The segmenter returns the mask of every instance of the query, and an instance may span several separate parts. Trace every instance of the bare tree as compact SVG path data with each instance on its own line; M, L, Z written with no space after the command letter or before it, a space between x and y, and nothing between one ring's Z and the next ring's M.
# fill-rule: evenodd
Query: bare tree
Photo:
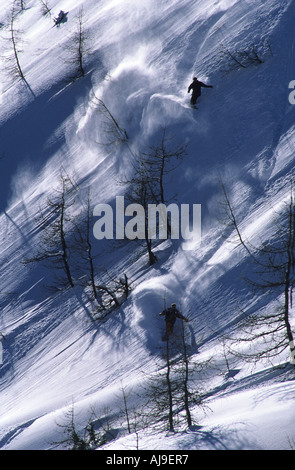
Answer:
M189 384L190 368L190 364L185 335L184 325L181 322L182 336L181 334L182 340L183 357L182 360L183 367L182 382L183 400L186 416L188 426L192 426L192 420L190 406L190 397Z
M21 65L20 56L22 52L21 45L21 40L22 32L16 28L17 14L18 14L16 2L14 1L10 16L10 21L8 29L9 34L6 38L6 41L9 46L10 47L6 47L7 51L4 56L6 64L5 69L10 76L14 79L20 79L25 82L25 76Z
M48 199L47 203L49 208L48 213L41 215L40 225L42 229L42 247L37 254L30 258L25 259L24 262L26 264L34 262L44 262L55 270L62 270L63 274L61 277L56 275L58 282L57 287L74 287L74 282L70 265L70 244L69 239L72 234L73 229L72 224L72 219L68 212L69 208L74 204L73 196L76 191L76 188L70 179L61 175L61 186L57 191L57 196L53 199Z
M96 284L96 273L95 267L97 255L94 252L91 237L91 233L93 218L91 208L90 192L88 190L88 195L86 203L86 207L83 208L82 215L80 214L75 220L74 244L77 255L77 261L76 261L78 273L78 277L80 276L81 266L82 264L82 270L87 284L90 284L92 291L93 298L98 300L98 294ZM89 275L84 275L86 270Z
M163 426L170 431L175 431L185 422L190 427L193 423L192 409L197 406L206 409L205 400L206 393L202 384L206 377L206 372L210 363L212 358L198 362L195 357L189 353L188 338L183 323L181 323L180 334L175 334L168 339L162 349L162 360L157 365L157 369L148 382L144 387L147 399L146 410L150 420L150 424Z
M40 0L41 6L41 11L43 16L49 15L52 16L51 13L51 7L49 6L49 2L46 0Z
M118 398L123 404L121 414L124 420L123 427L127 429L128 434L135 433L136 437L136 448L138 451L139 443L139 431L146 428L148 424L146 418L144 414L144 408L141 409L139 403L135 403L131 406L129 402L130 400L131 390L124 386L121 381L120 395L118 393Z
M64 61L69 65L72 70L69 78L70 82L85 76L85 65L87 57L90 53L89 36L85 28L85 23L83 13L83 9L81 8L78 15L77 19L76 30L71 38L67 48L67 52L68 56Z
M95 309L94 313L95 317L99 314L99 319L103 318L115 308L119 307L129 296L131 289L131 285L127 275L125 273L121 276L111 276L108 271L98 265L97 259L99 258L99 253L95 253L93 246L91 237L93 224L93 213L91 205L91 201L89 191L86 205L74 222L74 232L73 241L71 245L71 249L75 254L75 261L73 262L79 283L90 288L91 292L91 299L95 299Z
M126 387L123 386L123 384L121 384L121 389L124 406L124 415L126 416L127 428L129 434L131 434L132 430L131 429L130 410L129 409L127 397Z
M172 351L171 352L170 341L167 341L163 349L163 361L158 365L158 369L155 374L153 374L145 387L145 392L147 400L146 409L146 413L149 417L150 424L157 425L172 432L175 431L177 420L176 400L177 384L173 379Z
M74 406L72 406L70 410L65 413L66 422L63 424L56 424L62 431L65 437L56 442L51 443L57 445L64 447L68 450L94 450L112 440L116 437L117 431L113 426L113 420L110 408L105 407L98 416L93 409L90 412L86 425L82 426L77 426L74 411Z
M167 176L173 172L178 168L186 153L186 147L182 144L176 144L173 139L168 137L166 126L162 130L162 134L157 146L151 146L148 152L141 154L139 166L141 170L140 171L144 173L153 199L151 202L155 204L167 204L169 200L166 195L165 188ZM167 236L171 235L171 227L169 219L167 221ZM170 200L176 198L176 194L170 195Z
M181 322L180 331L180 344L176 344L176 351L180 353L180 359L175 365L174 375L175 373L176 391L175 398L179 410L184 409L186 425L191 426L193 423L192 412L192 408L196 406L203 408L205 408L204 400L205 394L203 390L202 383L212 359L210 356L207 360L197 361L194 356L190 354L190 339L183 322Z
M252 261L252 277L246 280L254 292L266 293L272 295L276 294L277 299L283 298L283 302L279 304L277 309L269 311L265 314L259 313L244 316L240 329L244 328L244 336L237 338L239 342L245 341L250 345L257 340L262 344L261 349L256 345L254 352L243 353L243 357L250 357L257 360L263 357L272 357L276 356L288 348L291 356L291 361L295 369L294 352L294 335L289 318L293 312L292 296L295 279L295 209L293 184L291 181L290 197L284 211L279 214L279 220L277 224L277 231L271 239L257 247L246 241L240 229L234 210L224 185L223 189L227 218L237 234L239 243L246 251Z
M166 180L167 176L175 171L185 154L186 150L183 145L176 145L172 140L168 140L166 129L164 128L158 145L150 148L146 153L142 153L133 159L133 173L130 178L121 179L120 184L128 188L125 197L132 207L143 208L143 213L138 214L138 221L133 226L138 230L128 238L145 245L148 253L150 266L156 263L157 258L153 251L153 244L157 243L157 233L156 212L153 216L150 211L150 206L153 205L153 209L159 213L159 238L166 239L171 235L171 227L168 210L165 205L170 201L165 192ZM174 193L170 198L176 198Z
M138 222L134 222L134 228L136 228L133 235L131 232L129 235L129 239L137 240L140 244L143 241L147 250L149 261L149 265L151 266L157 262L157 258L152 249L152 241L149 228L148 207L154 199L152 185L149 184L149 177L146 172L138 171L128 183L129 190L125 196L131 207L140 208L141 213Z
M272 52L269 43L266 38L264 41L258 44L249 44L242 48L234 50L223 43L222 42L220 46L221 64L226 63L226 67L225 71L227 72L238 69L245 69L249 67L254 65L258 65L264 63L266 55L272 55Z
M26 1L24 0L14 0L14 7L15 9L19 9L17 13L22 11L25 10L26 6Z
M101 131L103 135L105 140L100 142L95 142L98 144L106 147L116 145L120 145L128 142L129 138L126 129L121 126L116 118L113 113L103 100L98 98L93 91L93 95L91 101L91 106L98 112L100 120Z
M105 272L104 275L100 274L100 279L95 285L97 294L95 311L94 314L95 318L101 319L104 318L115 309L121 306L122 304L127 298L131 290L131 286L128 278L126 274L120 277L115 276L113 277L109 275L109 273Z
M83 437L78 430L75 422L74 407L72 406L70 410L65 414L67 421L65 424L57 424L58 427L61 428L63 433L65 437L60 439L60 441L51 443L56 445L60 445L64 447L68 450L90 450L91 446L89 445L91 444L90 439L87 439L87 434L85 431ZM91 436L92 439L92 433Z

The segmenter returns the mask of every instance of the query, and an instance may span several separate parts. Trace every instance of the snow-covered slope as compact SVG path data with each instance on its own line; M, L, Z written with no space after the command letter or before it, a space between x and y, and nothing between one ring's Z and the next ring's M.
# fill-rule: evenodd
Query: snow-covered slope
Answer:
M295 143L294 130L295 108L288 101L288 83L295 78L293 25L295 5L293 1L261 0L142 0L48 0L52 15L56 16L61 9L69 12L66 22L54 28L52 18L41 14L41 2L26 0L26 9L16 16L15 26L22 41L18 56L27 82L12 80L5 51L1 58L0 150L1 154L0 218L1 302L0 331L3 335L3 364L0 368L0 449L53 449L61 438L60 426L69 410L74 405L77 428L83 430L91 411L109 408L115 417L119 412L118 393L123 384L135 396L146 377L155 370L160 350L163 321L157 317L165 303L177 302L190 320L190 330L199 348L197 360L213 358L204 387L206 410L193 408L194 427L171 434L141 430L139 436L123 434L106 445L107 449L132 449L138 444L140 449L288 449L294 440L294 382L287 352L276 358L273 364L261 361L255 368L239 358L230 365L240 371L234 378L226 379L223 334L230 334L242 310L248 313L273 308L273 297L254 295L241 278L249 268L247 253L233 244L234 233L220 222L220 177L229 190L247 239L255 244L274 231L273 212L288 196L288 179L293 172ZM202 244L185 251L181 241L165 242L157 247L158 262L149 268L146 254L137 255L124 247L93 240L100 264L118 275L126 272L133 283L132 295L104 321L93 321L90 305L81 286L54 294L48 290L53 272L40 265L24 265L23 258L33 256L42 240L37 218L59 187L61 173L69 177L79 189L74 207L85 208L89 188L93 204L112 202L124 189L117 183L132 171L133 156L158 142L164 125L177 144L187 144L187 155L169 181L169 192L178 194L178 204L202 204ZM69 84L65 79L70 73L71 39L77 28L77 19L83 6L83 24L89 38L85 77ZM94 103L101 99L128 135L128 142L115 145L99 145L105 137L104 122ZM235 68L227 51L244 51L254 44L263 63ZM198 110L190 110L187 89L194 75L214 88L203 91ZM7 48L12 3L1 0L1 41Z

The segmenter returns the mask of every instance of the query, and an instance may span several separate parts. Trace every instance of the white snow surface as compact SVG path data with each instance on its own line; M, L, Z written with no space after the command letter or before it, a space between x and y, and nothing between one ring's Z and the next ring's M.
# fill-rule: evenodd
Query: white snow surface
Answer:
M27 82L13 80L8 70L6 53L1 54L0 136L1 150L0 229L1 295L0 331L3 335L3 363L0 367L0 448L4 450L42 450L60 448L56 443L62 438L60 424L65 422L67 412L74 406L77 429L82 432L91 411L109 408L115 416L122 406L118 397L123 384L131 394L130 400L140 400L142 382L157 369L155 360L160 354L163 321L158 316L164 305L175 301L189 320L199 352L191 360L212 359L206 379L200 385L205 394L205 408L192 407L194 425L189 428L184 424L174 433L147 428L131 434L122 431L102 449L184 449L188 450L225 449L290 449L295 439L294 377L287 350L271 362L261 361L254 365L229 356L232 368L240 371L233 377L226 378L227 369L223 352L223 335L230 335L242 310L248 313L272 310L276 300L273 296L254 294L241 277L252 267L247 253L236 244L235 233L220 221L220 176L228 188L245 238L256 245L275 233L274 215L289 196L288 180L293 173L295 142L294 129L295 107L288 102L288 83L295 78L294 47L295 3L290 0L64 0L48 0L54 17L62 9L69 12L66 22L55 28L49 15L42 17L40 1L26 0L25 10L18 14L15 23L22 40L19 57ZM54 293L47 289L52 273L41 265L24 265L23 259L34 254L41 241L37 218L48 199L56 194L61 171L72 179L79 188L78 203L83 208L90 188L93 204L112 202L123 191L117 180L132 172L132 156L158 143L163 125L178 144L187 144L187 154L177 171L169 179L171 194L177 191L179 203L202 204L202 244L184 251L181 240L165 242L157 247L158 262L150 268L144 251L136 257L137 247L112 246L94 239L95 249L101 253L98 263L119 275L126 272L134 285L128 300L104 321L92 321L91 306L82 287ZM76 30L77 18L81 7L91 51L87 56L86 77L67 84L64 79L69 72L70 40ZM104 139L103 124L93 104L93 94L106 104L129 138L127 144L106 146L98 144ZM241 50L252 44L263 45L263 64L225 71L227 60L221 49ZM203 89L197 110L190 109L187 89L194 75L214 88ZM0 0L0 39L6 51L12 2Z

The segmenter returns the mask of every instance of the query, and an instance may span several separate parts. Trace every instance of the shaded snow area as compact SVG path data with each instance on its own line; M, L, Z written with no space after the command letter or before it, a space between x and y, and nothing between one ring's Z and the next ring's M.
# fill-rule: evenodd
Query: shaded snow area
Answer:
M255 247L277 245L283 236L282 215L290 200L295 153L295 106L290 103L289 83L295 79L295 3L290 0L53 0L0 1L0 93L0 260L1 266L0 359L0 449L5 450L27 450L70 449L81 444L102 451L139 450L289 450L295 448L295 398L294 371L284 317L274 333L267 320L259 322L259 318L274 316L284 308L284 285L273 282L263 289L257 287L268 275L256 261ZM201 205L202 239L185 243L184 237L154 240L151 246L157 262L150 264L144 240L95 239L93 229L100 216L93 209L102 203L115 210L116 197L130 195L139 160L164 144L169 149L185 150L164 175L165 203ZM163 340L165 322L159 313L174 302L189 322L178 319L168 343ZM212 88L203 88L195 110L191 108L188 88L194 76ZM282 339L274 355L248 360L249 354L259 354L276 342L278 333ZM288 317L291 331L295 332L295 321L291 299L292 277L290 273ZM256 318L255 339L244 341L251 334L240 320ZM95 301L88 254L90 246L98 297ZM79 31L82 35L83 74L78 58ZM60 24L53 24L61 9L67 14ZM65 268L65 244L72 285ZM276 261L285 259L283 250L278 250ZM170 409L168 384L172 390L172 405ZM287 246L292 261L294 247ZM232 208L237 227L229 213ZM256 335L268 330L269 336ZM126 278L130 288L126 296ZM65 202L62 218L61 201ZM230 207L224 205L227 196Z

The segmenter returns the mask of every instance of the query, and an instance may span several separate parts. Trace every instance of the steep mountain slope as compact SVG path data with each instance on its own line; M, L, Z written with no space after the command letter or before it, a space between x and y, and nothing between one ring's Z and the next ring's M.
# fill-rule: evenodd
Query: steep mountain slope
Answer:
M155 360L159 355L163 323L158 314L166 303L177 302L190 320L190 330L199 348L198 360L213 356L214 360L206 381L205 391L210 412L205 414L196 406L193 416L200 426L169 435L140 431L139 448L188 449L288 448L294 437L294 383L286 351L273 364L260 362L255 370L241 360L232 363L241 372L234 378L225 380L222 370L226 372L222 334L230 334L242 312L251 313L274 308L274 297L254 295L241 277L251 269L246 251L234 244L234 231L220 221L220 177L228 189L246 238L255 245L275 232L273 213L289 196L288 180L293 173L295 140L293 133L295 111L288 101L288 83L295 78L293 24L295 5L290 1L215 0L201 1L112 0L48 1L55 17L61 9L69 11L67 21L55 28L50 15L42 16L39 2L27 1L25 10L17 15L15 25L22 39L19 57L27 83L11 80L6 57L2 57L2 88L0 116L1 160L1 307L0 330L3 334L3 364L0 368L0 444L2 449L49 449L62 437L57 423L65 421L65 413L74 403L78 429L85 426L91 408L100 409L108 406L116 417L120 410L117 395L122 383L142 395L140 385L155 368ZM26 266L21 262L42 247L42 226L37 216L48 209L48 198L54 198L60 186L61 173L69 177L79 189L72 215L85 208L89 188L93 204L112 203L124 190L117 182L132 173L134 156L160 141L163 125L176 144L187 144L187 154L176 172L169 176L168 193L178 195L177 204L202 204L202 243L185 250L181 240L166 241L157 247L158 262L149 268L147 255L135 249L92 239L95 249L100 255L98 263L119 276L126 272L133 285L132 295L104 321L92 321L92 307L82 286L53 294L47 290L55 273L41 264ZM64 82L72 71L72 38L77 28L77 18L82 5L84 26L88 36L86 76L72 83ZM102 101L128 137L127 142L111 144L98 99ZM203 91L197 110L190 109L187 88L194 75L214 88ZM11 17L11 5L1 0L2 42L9 46L7 26ZM137 438L133 434L112 441L106 448L135 448ZM246 66L239 65L232 58L254 46L262 63L244 58Z

